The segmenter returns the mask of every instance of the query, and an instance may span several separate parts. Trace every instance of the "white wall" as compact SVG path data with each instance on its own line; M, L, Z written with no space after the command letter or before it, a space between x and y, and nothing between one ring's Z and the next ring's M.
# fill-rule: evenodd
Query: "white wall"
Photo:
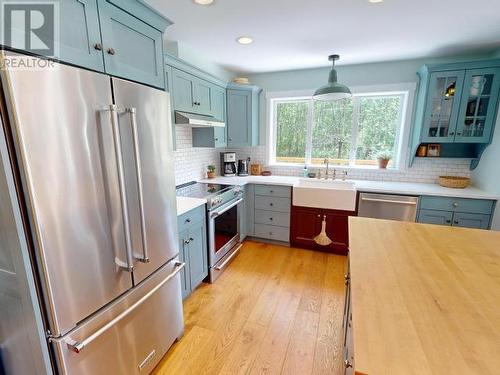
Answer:
M500 109L497 118L496 129L494 134L492 143L485 151L477 168L473 171L472 175L476 185L481 188L489 192L497 194L500 196ZM500 230L500 204L497 205L493 221L492 228L496 230Z

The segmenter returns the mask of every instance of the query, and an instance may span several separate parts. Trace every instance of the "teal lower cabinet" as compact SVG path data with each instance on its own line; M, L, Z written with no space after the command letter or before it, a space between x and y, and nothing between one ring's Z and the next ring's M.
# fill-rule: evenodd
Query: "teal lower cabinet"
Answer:
M253 201L249 209L252 211L250 216L247 212L247 219L252 220L251 230L253 231L252 236L260 238L282 242L290 243L290 222L291 200L291 187L287 186L257 185L253 185Z
M187 263L181 273L182 296L185 298L190 295L193 290L208 276L208 263L207 240L207 236L205 216L205 206L200 206L178 217L178 225L180 230L179 235L179 257L181 261Z
M418 214L418 222L422 223L442 225L452 225L453 214L452 212L444 211L433 210L421 209Z
M489 229L490 225L491 217L490 215L481 214L461 213L454 213L453 220L453 226L473 228L482 229Z
M494 200L476 199L445 197L438 197L422 196L420 200L420 206L416 222L423 223L462 227L482 229L489 229L491 224L491 219L493 215L496 203Z

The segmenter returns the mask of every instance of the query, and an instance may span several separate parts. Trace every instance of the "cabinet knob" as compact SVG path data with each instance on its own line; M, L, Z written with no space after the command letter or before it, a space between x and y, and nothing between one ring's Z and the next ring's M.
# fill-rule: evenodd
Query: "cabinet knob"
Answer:
M194 240L191 236L189 239L189 243L190 242Z
M446 223L451 223L451 220L446 220Z
M215 138L215 141L218 141L218 138Z
M322 216L319 214L316 216L319 218Z
M189 218L185 220L185 223L190 223L191 222L191 218L190 220Z
M454 206L452 207L456 207L455 208L459 206L458 202L454 202L452 205Z
M187 244L185 245L189 244L190 241L188 240L184 240L184 244Z
M455 220L454 223L455 224L459 224L459 221Z
M272 203L270 203L271 208L274 204Z
M352 365L349 360L346 359L344 362L344 367L347 368L352 368Z
M457 135L461 136L463 134L461 132L457 132Z
M107 53L111 55L115 55L116 51L114 48L108 48L107 51Z
M271 218L269 218L270 221L274 221L273 220L272 216Z
M100 43L95 43L94 45L94 49L100 51L102 50L102 44Z
M274 192L274 190L270 190L270 193L273 194Z
M229 141L232 141L232 138L228 138Z
M449 135L452 135L450 136L454 135L454 132L450 132Z

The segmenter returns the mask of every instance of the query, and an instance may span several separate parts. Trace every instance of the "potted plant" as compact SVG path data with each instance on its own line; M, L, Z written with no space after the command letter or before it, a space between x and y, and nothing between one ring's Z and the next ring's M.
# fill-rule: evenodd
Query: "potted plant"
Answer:
M208 165L207 168L207 178L211 179L216 177L215 171L216 169L215 165Z
M386 169L388 164L392 157L392 153L390 152L385 151L380 153L379 153L377 158L379 167L381 169Z

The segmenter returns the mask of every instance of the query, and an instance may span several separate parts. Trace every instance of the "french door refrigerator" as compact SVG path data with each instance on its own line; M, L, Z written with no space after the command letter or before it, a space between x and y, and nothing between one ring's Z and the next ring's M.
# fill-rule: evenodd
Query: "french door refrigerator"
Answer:
M175 340L183 334L182 304L179 272L183 266L178 260L176 209L169 99L166 92L105 75L61 64L36 70L10 68L4 61L19 55L1 51L2 66L1 79L3 99L2 122L10 140L12 168L16 170L18 194L23 203L25 230L29 235L33 266L39 285L39 296L44 309L48 341L57 372L70 374L126 374L150 372Z

